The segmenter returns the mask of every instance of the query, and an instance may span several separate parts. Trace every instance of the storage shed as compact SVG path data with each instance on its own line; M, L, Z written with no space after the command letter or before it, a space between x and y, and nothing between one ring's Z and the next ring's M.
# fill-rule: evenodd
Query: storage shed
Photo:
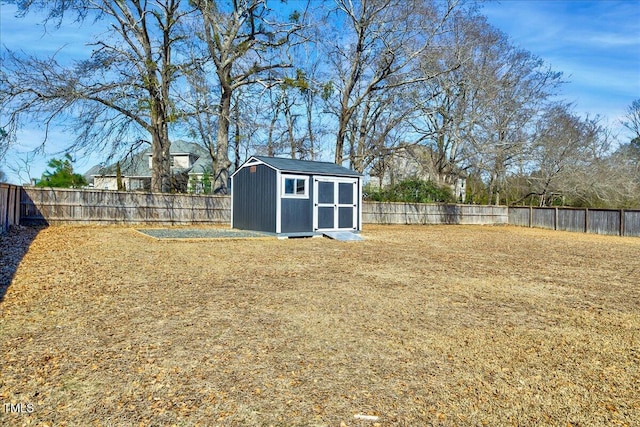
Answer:
M252 156L231 175L232 200L232 228L252 230L274 233L280 236L305 236L320 235L326 232L346 232L357 233L361 230L362 216L361 208L362 190L362 175L352 170L333 163L260 156Z

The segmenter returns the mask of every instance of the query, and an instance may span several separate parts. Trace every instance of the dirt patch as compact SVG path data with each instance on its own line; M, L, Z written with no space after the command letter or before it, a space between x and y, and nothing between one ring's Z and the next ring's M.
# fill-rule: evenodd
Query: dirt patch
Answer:
M640 421L640 239L587 235L509 227L434 226L367 226L363 232L365 242L352 243L321 239L270 239L179 241L154 240L123 227L51 227L39 233L24 256L0 307L0 403L13 405L0 416L3 425L243 425L367 426L382 425L637 425ZM32 412L15 413L19 403Z

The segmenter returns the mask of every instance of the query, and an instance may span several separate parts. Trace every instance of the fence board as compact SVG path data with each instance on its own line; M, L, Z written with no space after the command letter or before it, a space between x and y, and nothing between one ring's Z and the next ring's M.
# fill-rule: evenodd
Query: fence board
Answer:
M532 211L531 227L551 229L555 229L556 226L555 221L555 208L537 208Z
M620 210L601 210L589 209L588 214L588 223L587 232L596 234L615 235L620 235Z
M21 187L4 183L0 183L0 234L8 230L13 225L18 225L20 220L20 215L19 196Z
M624 211L624 236L631 236L640 237L640 211L636 210L637 211Z
M10 208L9 205L9 190L10 188L8 184L0 183L0 233L5 232L9 227L7 215Z
M528 227L530 223L530 218L531 208L527 207L509 207L508 214L508 221L510 225L524 226Z
M558 219L557 230L577 232L585 232L586 211L583 209L558 209Z

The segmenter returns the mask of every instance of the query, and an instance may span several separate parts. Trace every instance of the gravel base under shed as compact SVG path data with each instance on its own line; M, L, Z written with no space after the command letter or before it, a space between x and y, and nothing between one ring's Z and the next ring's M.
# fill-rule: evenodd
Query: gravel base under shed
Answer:
M210 238L245 238L270 237L273 235L252 231L228 229L216 229L178 228L174 229L168 228L163 229L137 229L137 231L154 238L161 239L187 239Z

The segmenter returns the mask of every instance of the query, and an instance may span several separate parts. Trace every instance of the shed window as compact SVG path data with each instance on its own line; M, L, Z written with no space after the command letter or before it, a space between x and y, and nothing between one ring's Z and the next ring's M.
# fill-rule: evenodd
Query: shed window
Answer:
M282 197L298 198L308 198L308 177L300 176L283 176Z

